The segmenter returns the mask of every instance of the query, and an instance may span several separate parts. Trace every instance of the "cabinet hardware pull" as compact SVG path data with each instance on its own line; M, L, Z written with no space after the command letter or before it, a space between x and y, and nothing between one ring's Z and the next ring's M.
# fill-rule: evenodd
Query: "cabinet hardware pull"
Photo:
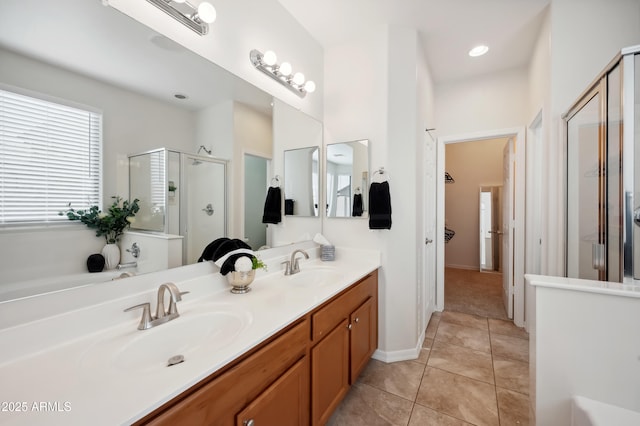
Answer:
M352 329L352 325L350 322L347 327L350 331Z
M254 426L254 420L252 419L248 419L250 420L246 420L242 423L246 426Z
M355 323L358 323L359 321L359 317L356 317L355 319Z

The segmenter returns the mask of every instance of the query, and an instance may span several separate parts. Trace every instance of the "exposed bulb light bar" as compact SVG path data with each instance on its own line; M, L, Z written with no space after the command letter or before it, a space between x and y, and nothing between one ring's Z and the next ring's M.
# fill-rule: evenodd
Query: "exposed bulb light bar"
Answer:
M489 49L489 47L485 45L480 45L473 48L468 52L469 56L474 57L478 57L483 55L487 53Z
M256 68L283 85L302 98L306 96L307 93L311 93L315 91L316 87L315 83L309 80L305 82L305 76L300 72L293 73L291 64L285 61L280 65L277 64L277 59L276 54L272 51L268 51L263 54L255 49L250 52L250 58L251 62Z
M200 35L206 35L209 29L209 25L215 21L216 17L216 11L213 5L205 1L200 3L197 7L185 0L146 0L150 3L154 5L181 23Z

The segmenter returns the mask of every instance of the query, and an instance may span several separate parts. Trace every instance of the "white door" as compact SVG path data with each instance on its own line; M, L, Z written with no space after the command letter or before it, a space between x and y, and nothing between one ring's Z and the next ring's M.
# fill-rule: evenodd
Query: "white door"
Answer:
M515 214L514 201L515 195L514 191L515 183L515 160L514 143L513 139L509 139L503 151L503 223L502 236L503 252L502 261L503 265L502 269L503 275L503 299L505 308L508 318L513 318L514 274L514 234Z
M424 212L424 230L425 234L424 243L423 286L422 291L423 297L423 301L421 309L422 329L425 330L429 320L436 306L436 302L437 244L436 246L437 232L436 220L437 214L437 178L437 158L436 141L428 134L425 143L425 175L423 204Z

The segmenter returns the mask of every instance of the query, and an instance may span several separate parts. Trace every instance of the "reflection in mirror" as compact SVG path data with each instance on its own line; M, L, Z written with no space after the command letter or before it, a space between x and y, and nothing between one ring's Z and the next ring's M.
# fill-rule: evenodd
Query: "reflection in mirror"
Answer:
M104 205L108 203L112 195L129 196L128 154L149 151L163 145L182 152L195 152L201 144L213 151L213 155L242 165L242 150L259 151L248 142L257 140L255 133L258 128L270 147L258 150L268 158L280 158L284 149L320 143L296 136L294 145L278 141L271 129L273 97L120 12L97 1L73 0L2 0L0 8L0 84L20 88L50 97L93 107L103 112L102 172ZM111 279L86 272L86 259L89 254L99 252L104 243L85 227L67 225L63 231L55 227L16 229L3 235L3 245L12 248L0 251L1 286L31 280L56 279L67 284L69 275L87 274L87 282L98 282ZM185 194L180 175L171 176L172 165L179 167L180 160L168 152L169 175L164 178L164 213L160 208L159 196L149 187L149 216L145 227L179 235L181 224L170 219L179 217L177 211ZM229 195L228 212L229 236L243 237L243 188L235 186ZM141 242L140 233L135 233L135 239L120 242L123 256L131 256L126 250L136 241L142 250L136 273L150 272L151 259L144 259L163 244L156 238ZM321 125L298 115L282 112L283 119L277 128L279 137L292 133L289 127L296 126L296 134L310 126L321 136ZM300 231L293 235L282 232L274 240L273 246L299 241ZM233 182L242 182L242 167L234 167L229 177ZM197 205L195 212L201 214L210 202L214 211L219 210L212 200ZM38 269L33 267L33 247L39 247ZM164 268L178 266L182 262L163 259ZM24 36L23 18L29 16L29 37ZM29 295L45 292L47 287L44 283ZM91 30L71 23L91 23ZM257 116L263 117L264 125L256 126ZM319 225L304 232L313 234L319 230ZM151 160L142 167L153 168ZM171 182L178 189L170 191ZM270 151L277 144L278 151Z
M129 170L130 198L139 200L140 210L136 216L135 222L131 224L131 229L165 232L165 187L166 175L165 166L166 162L165 157L165 150L159 150L157 151L141 154L133 155L129 157ZM175 191L173 193L175 197Z
M366 217L368 205L369 157L368 140L359 140L351 142L331 144L327 145L326 164L327 217Z
M134 229L161 232L183 236L183 264L195 263L203 250L210 242L218 238L227 236L226 161L208 157L188 154L172 150L160 149L130 156L130 197L139 199L140 210L137 215L137 220L130 226Z
M244 154L244 202L245 207L244 230L244 239L246 243L250 245L253 250L257 250L263 247L272 245L267 235L268 228L266 224L262 223L263 210L265 201L265 191L268 185L268 175L270 167L268 159L260 156Z
M502 185L499 186L482 186L480 189L479 212L480 230L480 267L481 271L501 272L501 250L502 246L501 241L502 231Z
M309 147L291 150L285 150L284 155L284 214L292 216L318 216L319 194L319 147Z
M227 236L226 193L226 162L215 159L183 154L182 159L182 167L184 178L184 191L181 208L180 227L184 238L183 264L196 263L204 248L213 241L221 237Z

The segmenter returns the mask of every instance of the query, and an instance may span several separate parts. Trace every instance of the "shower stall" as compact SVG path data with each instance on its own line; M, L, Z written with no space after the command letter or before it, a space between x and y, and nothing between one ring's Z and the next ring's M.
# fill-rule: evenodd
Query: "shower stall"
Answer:
M206 156L202 156L164 148L149 151L129 156L129 177L130 199L139 198L140 210L130 227L134 229L183 236L183 265L195 263L206 245L217 238L227 236L227 161Z
M640 141L640 45L623 49L587 89L564 116L567 158L566 237L566 272L568 277L617 282L630 282L635 279L640 279L640 149L637 145Z

